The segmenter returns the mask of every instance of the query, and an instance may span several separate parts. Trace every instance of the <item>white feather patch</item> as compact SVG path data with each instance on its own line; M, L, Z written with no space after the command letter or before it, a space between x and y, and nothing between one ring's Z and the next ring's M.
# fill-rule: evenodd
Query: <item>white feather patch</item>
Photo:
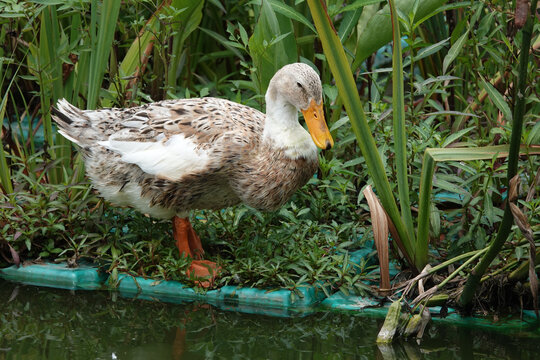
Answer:
M68 140L80 146L81 144L78 140L68 135L65 131L61 130L58 130L59 133Z
M124 121L122 122L122 126L134 128L139 128L143 126L144 124L144 119L140 120L134 120Z
M155 206L150 206L150 202L149 198L141 196L141 188L139 185L132 183L127 183L120 192L120 187L116 186L108 186L95 183L96 187L102 196L116 205L123 206L131 206L143 213L148 214L156 218L167 219L172 218L175 214L174 210L161 207L157 205Z
M186 175L205 169L210 160L207 151L197 148L197 144L189 138L185 138L183 134L179 134L173 136L166 141L147 142L127 141L115 140L113 135L108 141L103 141L97 142L102 146L119 154L122 156L122 161L138 165L146 173L166 178L173 181L177 181Z
M90 120L91 121L97 121L101 120L108 115L103 111L95 110L97 111L86 111L85 114Z

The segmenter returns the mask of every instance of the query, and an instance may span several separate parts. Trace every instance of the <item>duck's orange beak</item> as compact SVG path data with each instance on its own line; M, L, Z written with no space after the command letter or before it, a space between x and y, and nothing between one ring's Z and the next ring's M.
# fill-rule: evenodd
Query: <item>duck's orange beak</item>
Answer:
M334 143L332 137L325 121L324 113L323 108L323 103L318 104L312 99L308 108L304 110L301 110L303 114L309 131L313 140L317 147L327 150L331 148Z

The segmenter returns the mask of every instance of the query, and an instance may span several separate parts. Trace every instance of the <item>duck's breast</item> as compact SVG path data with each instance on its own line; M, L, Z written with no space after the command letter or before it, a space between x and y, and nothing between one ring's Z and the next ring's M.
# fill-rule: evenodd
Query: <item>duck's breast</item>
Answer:
M242 200L246 204L255 208L263 210L276 210L289 200L293 193L308 182L317 170L318 164L317 152L315 152L309 156L295 158L291 158L284 150L275 149L270 152L262 152L251 161L246 161L241 164L233 178L234 182L230 185Z

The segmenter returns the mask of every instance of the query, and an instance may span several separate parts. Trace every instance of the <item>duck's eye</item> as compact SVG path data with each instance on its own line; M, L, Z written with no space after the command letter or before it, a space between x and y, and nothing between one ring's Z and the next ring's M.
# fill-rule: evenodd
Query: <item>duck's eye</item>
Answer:
M303 89L303 87L301 83L298 82L296 83L299 88Z

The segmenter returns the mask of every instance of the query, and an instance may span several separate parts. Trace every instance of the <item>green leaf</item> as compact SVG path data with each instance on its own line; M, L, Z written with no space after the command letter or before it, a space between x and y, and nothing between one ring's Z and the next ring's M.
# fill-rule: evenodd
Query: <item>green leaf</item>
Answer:
M366 24L359 29L358 40L358 46L356 50L354 63L352 67L355 71L361 63L374 52L391 41L392 37L392 26L388 6L386 6L374 14L364 11L359 21ZM424 0L420 2L415 18L416 19L428 18L436 14L438 9L449 0ZM410 14L416 0L401 0L396 3L398 10L406 14Z
M438 111L436 112L432 112L424 114L427 116L438 115L456 115L474 117L478 117L480 116L470 113L466 113L458 111Z
M482 79L482 86L487 93L489 97L496 107L500 110L507 121L512 121L512 113L508 105L501 94L496 90L492 84Z
M349 118L347 117L343 117L337 121L331 126L330 131L332 131L336 130L346 124L350 122Z
M465 2L453 3L449 4L440 6L436 8L433 12L427 14L423 17L415 22L415 24L414 29L427 20L437 14L445 11L452 10L460 8L468 7L472 4L471 3L470 1L463 1Z
M540 144L540 122L537 121L533 127L528 134L527 139L526 141L527 145Z
M289 6L282 2L275 0L267 0L275 11L285 16L290 19L295 20L305 25L312 31L316 34L316 30L312 24L300 13L293 8Z
M446 148L442 149L438 148L430 148L426 149L426 153L436 161L438 162L443 161L460 161L483 160L489 160L495 158L508 157L509 145L497 145L495 146L489 146L473 148ZM521 145L521 153L536 154L540 153L540 149L536 147Z
M430 223L432 231L432 234L435 239L439 238L441 232L441 228L440 219L441 218L440 213L436 206L432 202L431 206L430 219Z
M241 207L236 213L233 224L234 227L237 227L239 224L244 215L247 213L248 209L247 207Z
M338 13L348 12L354 10L356 10L365 6L379 3L384 1L386 0L357 0L353 3L342 8Z
M433 186L450 192L459 194L464 195L471 195L467 191L460 187L452 183L445 180L439 178L435 178L433 182Z
M272 46L280 42L288 36L289 36L290 33L285 33L287 34L282 34L274 38L270 41L269 46Z
M358 157L354 159L348 161L343 164L343 168L352 167L350 166L355 166L365 161L364 160L362 157Z
M257 85L259 93L265 93L269 82L278 69L287 64L298 61L298 55L296 41L294 37L294 30L290 18L275 12L269 1L263 1L260 10L259 18L248 44L249 52L253 60L253 64L257 71L252 74Z
M347 12L344 16L343 20L341 22L338 30L338 34L339 38L342 43L347 39L357 25L360 17L362 13L362 7L352 12Z
M31 0L30 2L38 4L53 6L51 5L58 5L66 3L64 2L66 1L58 0Z
M216 40L222 45L229 50L237 57L241 59L245 58L244 57L240 51L237 49L241 48L238 44L225 38L225 37L218 33L208 29L204 28L201 27L201 31L207 34Z
M312 210L309 208L305 208L301 210L297 213L298 218L299 217L305 214L307 214Z
M454 133L447 137L441 145L442 148L444 148L451 144L473 130L476 129L475 125L474 127L470 127L462 130L458 132Z
M469 31L468 29L464 34L461 35L458 39L451 47L448 52L443 61L443 73L447 73L447 70L450 65L453 61L458 55L461 51L468 37Z
M238 22L239 33L240 31L240 37L244 46L247 47L249 39L248 35L245 29L240 22L239 24Z
M437 52L446 46L450 38L446 38L434 44L428 46L419 50L414 58L415 62L419 60L429 56Z
M519 260L525 257L525 252L524 247L520 246L517 246L515 249L515 255L518 261Z

